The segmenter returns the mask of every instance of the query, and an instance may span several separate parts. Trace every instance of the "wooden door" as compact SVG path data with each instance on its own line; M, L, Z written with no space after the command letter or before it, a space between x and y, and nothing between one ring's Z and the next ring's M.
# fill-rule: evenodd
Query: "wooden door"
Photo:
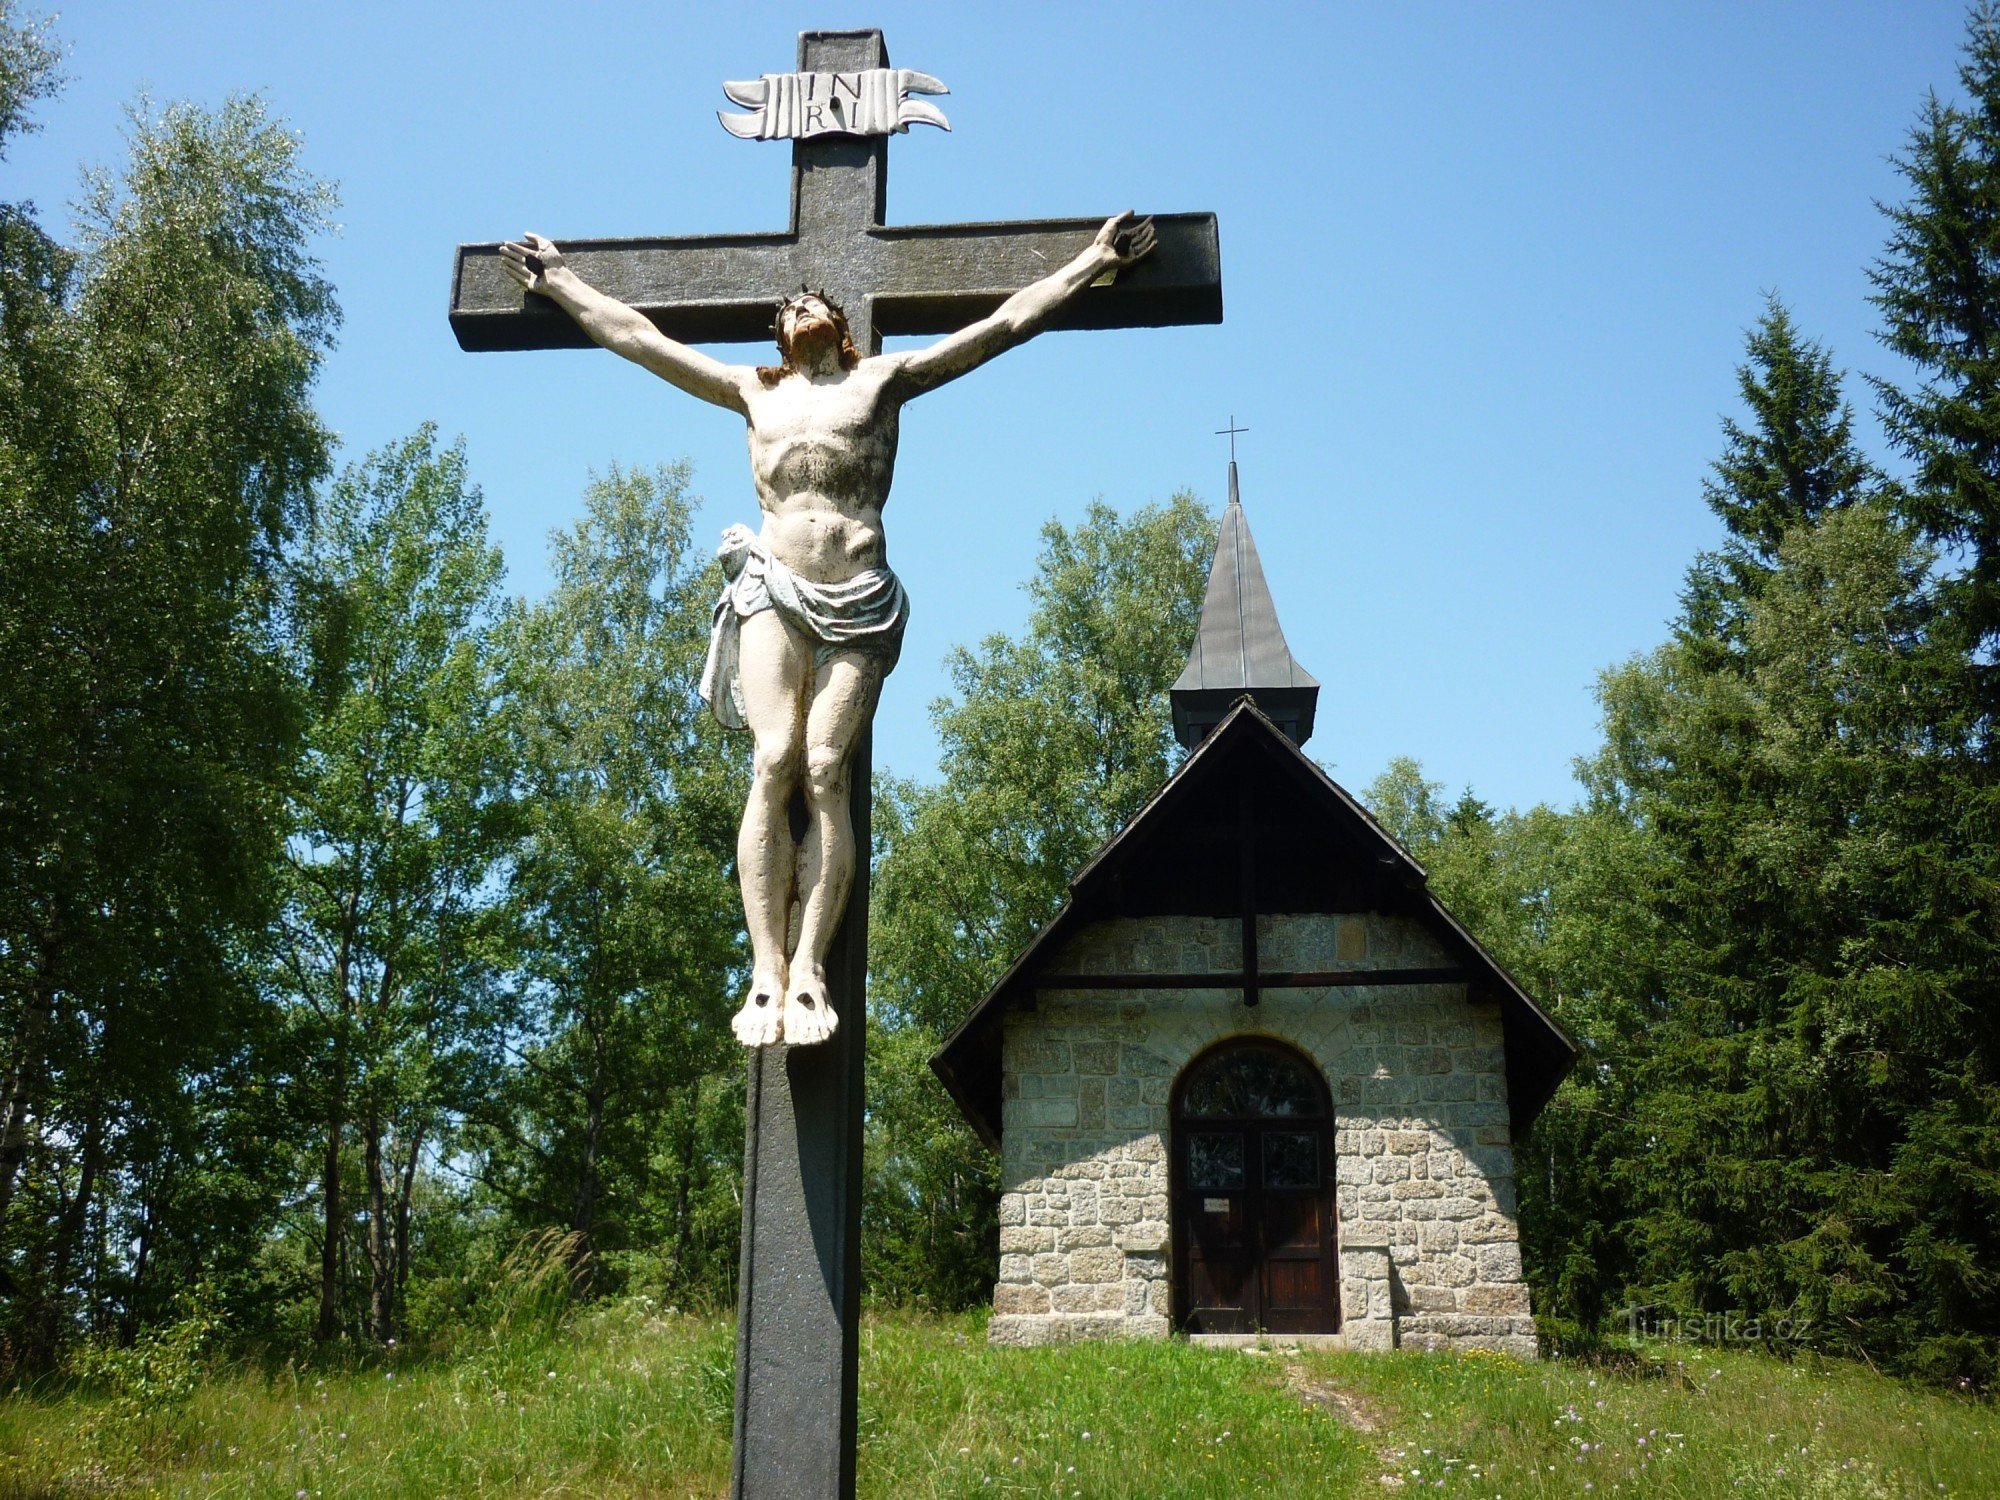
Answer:
M1224 1044L1191 1064L1176 1092L1173 1190L1173 1260L1176 1313L1191 1333L1318 1333L1338 1330L1338 1278L1333 1209L1332 1112L1323 1080L1308 1059L1276 1043L1259 1040Z

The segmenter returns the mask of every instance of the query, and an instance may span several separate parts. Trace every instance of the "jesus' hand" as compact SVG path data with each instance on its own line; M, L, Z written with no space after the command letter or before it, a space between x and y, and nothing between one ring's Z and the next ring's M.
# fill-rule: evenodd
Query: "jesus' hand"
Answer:
M1134 264L1152 252L1156 245L1155 230L1151 218L1135 223L1133 212L1127 211L1107 220L1096 236L1095 246L1106 255L1111 264L1121 268Z
M499 248L503 264L510 277L525 290L547 294L551 274L564 268L562 255L553 242L533 232L524 234L524 243L506 242Z

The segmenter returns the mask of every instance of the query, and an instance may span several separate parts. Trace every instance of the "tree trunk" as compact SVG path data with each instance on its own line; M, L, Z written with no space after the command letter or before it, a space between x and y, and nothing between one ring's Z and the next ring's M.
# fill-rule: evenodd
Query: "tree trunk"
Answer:
M28 1150L35 1092L43 1077L43 1039L54 1013L57 981L53 969L57 945L46 939L40 944L34 980L15 1040L14 1064L0 1092L0 1244L4 1244L6 1219Z
M690 1256L692 1228L691 1223L691 1193L695 1162L700 1105L700 1087L698 1082L688 1090L693 1100L682 1110L683 1122L678 1178L675 1196L675 1273L684 1275Z
M395 1296L400 1305L404 1300L410 1271L414 1181L425 1132L421 1125L412 1132L407 1158L402 1164L397 1202L395 1206Z
M140 1325L146 1292L155 1217L155 1194L149 1191L141 1203L140 1225L134 1254L132 1279L120 1332L121 1342L130 1343Z
M62 1214L51 1256L49 1274L36 1318L39 1364L52 1364L64 1341L63 1320L68 1286L77 1248L86 1231L104 1156L104 1126L102 1109L93 1107L81 1148L77 1191Z
M340 1335L340 1282L341 1246L344 1236L341 1184L341 1147L344 1126L337 1106L328 1119L322 1170L322 1197L324 1232L322 1248L320 1301L315 1337L321 1343L331 1342ZM336 1098L340 1088L336 1082Z
M587 1108L586 1131L578 1182L573 1199L571 1227L576 1236L571 1257L573 1290L580 1299L589 1300L594 1292L594 1251L593 1240L597 1207L600 1195L599 1165L606 1098L601 1090L593 1089L586 1096Z
M371 1100L367 1111L364 1142L364 1159L369 1218L367 1243L370 1272L370 1332L377 1343L386 1345L392 1339L394 1276L390 1245L391 1236L382 1151L384 1129L378 1106Z

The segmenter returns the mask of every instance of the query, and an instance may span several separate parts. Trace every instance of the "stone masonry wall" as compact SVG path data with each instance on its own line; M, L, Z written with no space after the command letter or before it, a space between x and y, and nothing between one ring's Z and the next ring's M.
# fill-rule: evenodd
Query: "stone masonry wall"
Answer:
M1082 1337L1165 1336L1171 1327L1168 1127L1173 1080L1193 1057L1221 1039L1259 1034L1292 1043L1320 1064L1336 1103L1335 1163L1343 1333L1351 1347L1486 1347L1531 1357L1536 1344L1520 1259L1498 1006L1469 1002L1462 984L1266 991L1254 1010L1223 990L1041 990L1035 1010L1009 1014L1005 1027L1000 1267L990 1339L999 1344L1042 1344ZM1234 919L1162 917L1103 921L1080 933L1048 967L1059 974L1233 971L1241 953ZM1261 960L1269 970L1438 966L1449 959L1414 920L1373 915L1260 917Z

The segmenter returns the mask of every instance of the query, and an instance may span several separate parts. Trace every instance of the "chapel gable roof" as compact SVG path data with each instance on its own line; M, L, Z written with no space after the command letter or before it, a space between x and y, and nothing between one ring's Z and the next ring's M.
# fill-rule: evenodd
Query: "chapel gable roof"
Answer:
M1501 1009L1511 1123L1517 1137L1527 1129L1579 1055L1575 1044L1430 891L1424 868L1353 798L1247 698L1237 704L1138 814L1074 874L1063 906L935 1053L931 1064L977 1133L997 1150L1001 1131L1001 1032L1007 1010L1034 1008L1036 982L1048 975L1070 939L1090 923L1116 916L1174 915L1241 916L1246 870L1257 913L1376 912L1407 915L1427 929L1455 966L1449 970L1399 971L1384 983L1463 982L1472 996L1496 1001ZM1313 975L1269 976L1267 982L1312 983ZM1234 1004L1241 984L1200 985L1228 991ZM1352 976L1328 975L1326 983L1352 983Z

